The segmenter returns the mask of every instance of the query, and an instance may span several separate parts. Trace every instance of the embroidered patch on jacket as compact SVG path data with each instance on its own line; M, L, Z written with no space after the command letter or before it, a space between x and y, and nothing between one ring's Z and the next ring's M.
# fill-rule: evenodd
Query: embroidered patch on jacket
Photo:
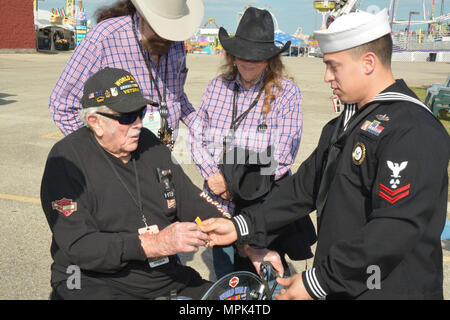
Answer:
M395 163L391 161L386 161L386 165L390 170L392 174L389 177L388 181L389 187L385 185L380 183L379 197L381 197L390 203L393 204L409 195L410 193L411 184L409 183L406 185L400 186L404 183L401 180L402 176L399 174L408 167L408 161L404 161L400 163Z
M364 122L365 123L361 126L361 130L368 132L375 135L375 136L379 136L384 129L385 128L381 126L379 121L375 120L371 122L368 120Z
M52 202L52 209L56 210L66 216L70 216L71 214L77 210L77 203L72 201L72 199L69 199L63 198L60 200L56 200Z
M174 199L171 199L167 200L167 205L168 209L172 209L176 208L176 200Z

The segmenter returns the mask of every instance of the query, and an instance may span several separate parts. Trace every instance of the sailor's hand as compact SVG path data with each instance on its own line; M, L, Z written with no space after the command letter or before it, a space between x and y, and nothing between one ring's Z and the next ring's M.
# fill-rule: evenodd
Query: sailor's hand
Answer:
M212 218L207 220L203 221L202 225L200 228L202 232L208 234L209 244L210 247L220 245L218 246L222 246L231 244L237 240L238 238L237 232L232 221L230 219L220 218Z
M281 289L281 294L275 294L275 298L278 300L312 300L312 297L308 293L303 283L302 274L297 274L293 276L288 278L277 278L277 282L281 285L289 288L285 289Z
M284 269L282 264L280 255L277 252L266 249L259 249L253 248L249 245L245 245L240 248L249 258L260 276L262 276L260 268L262 262L266 261L270 262L277 273L282 278L284 274Z

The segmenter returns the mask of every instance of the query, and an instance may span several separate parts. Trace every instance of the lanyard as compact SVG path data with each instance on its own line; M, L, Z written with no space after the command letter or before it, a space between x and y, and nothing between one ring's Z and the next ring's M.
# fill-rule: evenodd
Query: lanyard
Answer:
M106 153L98 143L91 134L91 137L94 141L94 143L99 149L101 153L112 169L115 175L126 190L136 205L138 209L146 228L148 228L147 222L146 218L144 214L143 205L141 197L140 185L139 180L136 164L135 157L132 158L133 167L135 175L136 182L137 200L133 195L131 191L118 172L113 163Z
M156 73L156 77L153 76L151 65L149 60L145 58L144 49L141 43L138 38L134 17L131 17L133 33L138 44L140 52L147 67L151 81L155 88L157 92L159 100L159 112L161 116L161 128L159 132L159 137L162 142L170 148L172 149L174 142L172 139L173 128L170 127L167 120L169 115L169 109L168 111L166 96L167 98L167 85L168 63L168 53L165 57L165 66L163 84L163 91L162 95L157 83L157 79L159 74L159 64L157 67Z
M264 88L264 85L262 85L259 91L257 96L247 110L237 117L237 101L238 93L239 89L237 84L235 83L234 89L233 104L232 116L232 120L228 134L223 139L224 148L231 148L234 138L235 133L243 120L248 114L257 104L260 98ZM258 131L264 131L267 129L267 125L265 123L265 114L264 116L263 124L262 122L258 127Z

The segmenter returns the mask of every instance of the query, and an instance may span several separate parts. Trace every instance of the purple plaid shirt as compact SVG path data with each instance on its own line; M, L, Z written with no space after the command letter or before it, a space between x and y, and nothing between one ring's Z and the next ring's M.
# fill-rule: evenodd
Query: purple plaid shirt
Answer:
M131 16L124 16L105 20L98 24L89 32L84 40L78 45L63 71L50 96L49 107L55 122L62 132L67 135L76 130L83 125L78 116L78 111L81 107L81 100L84 84L89 77L101 69L108 67L119 68L129 71L137 80L145 98L159 102L158 94L150 78L148 69L140 51L132 29ZM188 127L194 110L183 90L188 70L186 66L186 54L183 42L174 42L168 54L167 95L167 103L169 111L168 124L176 131L180 118ZM158 86L162 95L163 81L165 74L165 60L167 56L160 58L159 75L157 79ZM138 37L140 37L137 15L134 15ZM151 61L153 77L156 75L156 65ZM149 106L147 112L156 111L159 109ZM145 51L145 59L151 62L149 53Z
M275 148L275 159L278 163L274 177L278 179L289 172L297 154L300 144L302 128L302 95L299 87L289 79L282 78L281 83L283 91L277 94L275 99L272 103L272 110L267 114L266 123L268 127L265 133L259 133L257 129L263 118L262 109L265 94L263 93L257 104L242 121L235 134L233 146L249 149L258 152L263 152L270 144ZM240 87L237 99L237 116L246 111L257 96L262 83L262 75L259 81L246 90L240 81L239 75L235 81L226 81L220 76L211 81L205 91L200 105L192 119L190 130L189 145L191 154L202 176L206 180L212 175L219 172L218 164L223 150L223 139L228 133L232 120L233 99L235 82ZM232 214L234 210L234 205L209 191L205 180L204 190L227 211Z

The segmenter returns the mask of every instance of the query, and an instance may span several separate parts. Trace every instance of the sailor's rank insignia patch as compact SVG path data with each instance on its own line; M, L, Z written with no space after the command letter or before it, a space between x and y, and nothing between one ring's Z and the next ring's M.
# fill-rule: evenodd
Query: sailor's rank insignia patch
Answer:
M393 204L409 195L410 193L411 183L406 184L401 181L403 177L399 174L408 167L408 161L404 161L399 163L395 163L389 160L385 162L387 166L390 170L391 174L388 179L388 183L389 187L385 185L380 183L379 188L379 196L389 202L389 203Z

